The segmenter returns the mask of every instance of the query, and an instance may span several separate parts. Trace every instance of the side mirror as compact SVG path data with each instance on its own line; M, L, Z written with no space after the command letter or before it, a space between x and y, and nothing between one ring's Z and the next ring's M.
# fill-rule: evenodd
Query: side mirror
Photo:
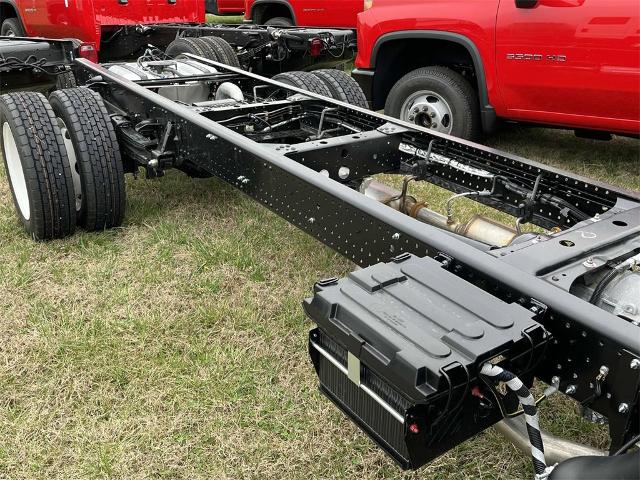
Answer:
M515 0L515 2L516 8L520 8L527 9L533 8L538 5L538 0Z

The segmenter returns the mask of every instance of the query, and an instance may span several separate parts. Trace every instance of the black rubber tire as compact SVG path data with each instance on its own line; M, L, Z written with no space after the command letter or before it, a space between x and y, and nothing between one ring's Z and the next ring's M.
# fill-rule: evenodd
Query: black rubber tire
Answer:
M222 63L224 59L220 55L218 51L208 42L207 42L202 38L195 38L191 40L201 49L203 53L201 56L207 59Z
M74 73L70 70L65 71L60 73L56 77L56 90L59 90L78 87Z
M123 220L126 206L126 196L123 165L115 130L103 101L99 94L87 88L62 89L51 94L50 102L56 116L63 120L74 147L76 160L76 170L79 175L82 192L82 200L78 216L78 224L89 231L97 231L120 226Z
M205 45L196 38L190 38L186 37L184 38L179 38L171 42L167 47L165 52L167 56L174 58L184 53L188 53L217 61L216 57L212 59L205 49Z
M0 35L4 36L8 36L25 37L27 36L20 22L17 18L6 18L2 23L0 30Z
M451 135L466 139L475 140L481 135L481 126L478 97L476 92L467 80L455 71L445 67L436 66L417 69L407 74L398 81L391 90L387 98L385 106L385 113L400 119L402 106L406 99L412 94L421 90L429 90L439 94L446 100L451 109L453 126Z
M225 40L219 37L207 36L200 39L213 50L219 59L218 61L227 65L238 68L241 68L241 66L236 52L232 46Z
M293 21L290 18L286 17L274 17L264 22L264 25L278 27L289 27L294 25Z
M66 237L74 233L76 225L75 197L71 170L64 142L53 111L49 103L42 94L31 92L18 92L0 96L0 142L6 170L10 172L5 145L4 127L7 123L17 148L17 153L24 178L24 183L28 200L28 218L23 214L19 205L12 179L8 172L8 177L17 214L26 232L35 240L47 240Z
M326 96L331 98L332 96L330 91L318 77L308 72L295 71L291 72L286 72L275 75L272 79L282 83L315 93Z
M348 103L352 105L367 109L369 108L367 100L365 95L358 83L349 75L343 71L332 69L322 69L310 72L317 77L323 82L330 92L332 98L341 101Z

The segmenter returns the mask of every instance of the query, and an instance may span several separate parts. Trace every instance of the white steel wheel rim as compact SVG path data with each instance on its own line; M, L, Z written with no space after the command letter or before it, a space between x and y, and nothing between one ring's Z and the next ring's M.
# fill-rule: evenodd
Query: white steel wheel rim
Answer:
M28 221L30 218L30 202L24 172L16 142L12 131L8 122L4 122L3 127L3 142L5 159L9 176L18 208L24 219Z
M80 212L82 205L82 190L80 174L74 145L67 127L65 123L61 118L57 118L67 153L67 157L69 161L74 188L76 212Z
M442 133L450 134L453 128L453 116L452 111L447 101L439 94L432 91L424 90L413 93L406 99L401 108L401 119L419 126Z

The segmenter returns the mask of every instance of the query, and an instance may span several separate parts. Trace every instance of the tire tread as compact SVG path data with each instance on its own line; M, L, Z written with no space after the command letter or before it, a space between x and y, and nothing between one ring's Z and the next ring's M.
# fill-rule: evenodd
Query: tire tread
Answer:
M72 177L65 146L51 106L42 94L31 92L16 92L0 96L0 125L7 121L11 127L19 154L29 195L30 209L30 217L27 221L19 214L26 231L36 240L47 240L66 237L74 233L76 224L75 197ZM19 213L17 201L16 208Z
M369 109L367 100L365 95L358 83L349 75L343 71L331 69L322 69L311 72L322 81L329 90L332 98L363 108Z
M114 127L103 102L99 94L87 88L81 87L72 89L60 90L52 93L50 100L57 115L63 118L73 141L81 176L83 205L78 223L87 230L93 231L120 226L123 220L126 206L126 197L123 164Z
M331 98L333 97L327 86L316 76L309 72L295 71L287 72L281 73L273 77L273 80L279 81L286 84L305 90Z

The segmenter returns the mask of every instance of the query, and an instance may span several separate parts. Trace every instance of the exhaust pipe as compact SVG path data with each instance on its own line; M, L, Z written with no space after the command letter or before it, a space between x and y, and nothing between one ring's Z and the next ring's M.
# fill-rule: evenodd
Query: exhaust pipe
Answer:
M571 458L582 456L605 456L606 453L597 449L566 440L560 438L542 431L542 436L547 463L551 465L562 462ZM531 447L524 420L521 415L520 417L504 419L494 426L495 430L511 441L517 448L527 454L530 453Z
M363 194L422 222L444 229L485 244L494 246L503 247L511 244L518 234L516 230L477 214L467 222L463 224L458 221L427 208L425 203L417 201L414 197L407 195L387 185L371 179L366 179L361 186L359 191Z

